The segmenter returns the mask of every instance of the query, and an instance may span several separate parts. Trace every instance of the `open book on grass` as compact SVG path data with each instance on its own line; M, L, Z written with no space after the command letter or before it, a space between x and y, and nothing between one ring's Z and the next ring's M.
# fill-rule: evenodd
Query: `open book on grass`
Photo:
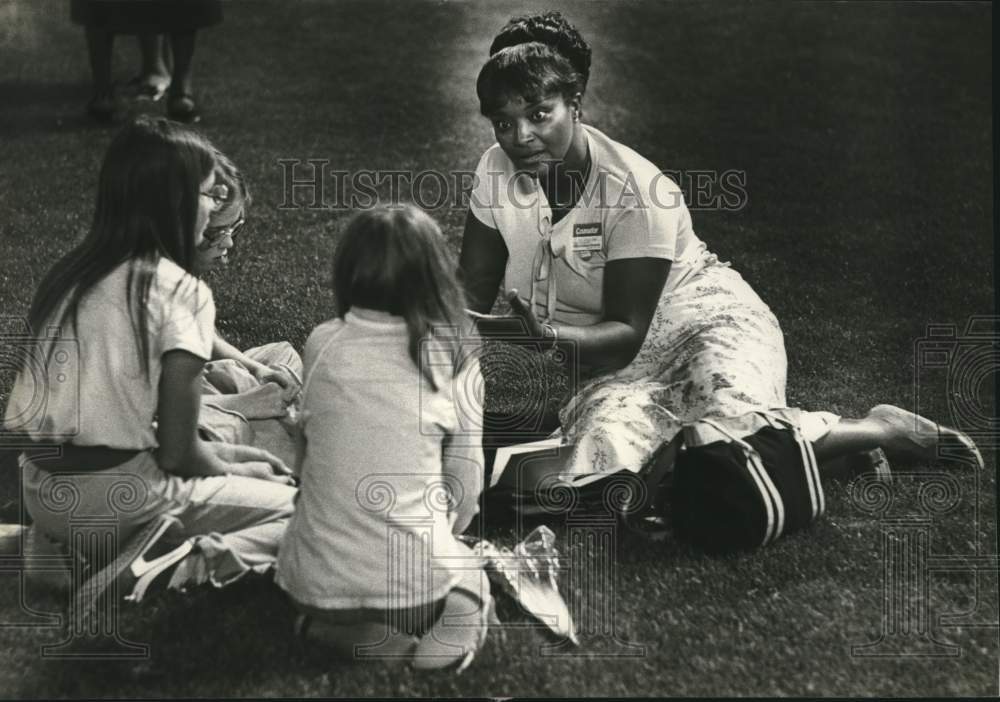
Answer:
M573 448L564 442L564 436L558 435L537 441L500 448L497 452L490 488L500 487L516 505L516 510L524 514L551 514L554 507L541 503L535 489L543 485L542 492L571 490L575 497L572 501L574 508L601 510L640 515L645 513L653 502L663 497L661 489L675 461L683 440L683 433L678 433L672 440L660 445L639 471L626 467L619 467L615 470L593 473L571 473L563 471L568 452ZM562 498L551 495L558 502Z
M491 488L500 485L524 491L531 491L542 477L558 470L560 450L569 450L570 446L564 445L561 434L536 441L497 448L490 485Z
M489 487L500 485L523 493L532 491L541 479L549 475L559 475L559 481L580 489L590 484L606 480L618 471L595 473L571 473L560 471L566 454L573 446L564 443L562 435L557 435L540 440L498 448Z

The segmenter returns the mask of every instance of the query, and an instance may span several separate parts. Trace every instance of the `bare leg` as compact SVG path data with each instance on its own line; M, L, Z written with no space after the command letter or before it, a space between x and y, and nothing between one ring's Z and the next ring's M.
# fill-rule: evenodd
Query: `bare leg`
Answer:
M170 83L170 73L164 61L162 49L163 42L160 34L139 34L139 42L142 58L142 68L140 76L129 84L135 89L137 99L157 101L164 95Z
M86 36L90 63L92 74L95 94L110 93L112 88L111 71L111 64L114 36L111 32L91 27L86 27Z
M886 431L883 425L867 417L862 419L843 419L831 428L829 432L814 443L813 447L817 460L825 461L881 447L886 437Z
M826 462L836 458L880 448L885 450L889 455L917 461L932 461L941 458L950 458L983 468L983 460L973 441L963 433L892 405L875 406L864 419L843 419L813 445L817 460Z
M155 79L161 82L170 82L170 72L165 60L163 48L164 43L162 35L156 34L144 34L139 36L139 40L142 56L142 76L148 80Z
M94 93L87 109L89 114L94 118L101 121L110 121L114 110L113 89L111 74L112 55L114 35L110 32L92 27L87 27L85 33L93 81Z
M173 119L181 122L194 123L200 121L200 114L193 97L191 84L192 62L195 46L195 31L179 33L174 33L170 35L173 60L173 76L167 108L168 116Z
M195 38L197 34L193 31L180 33L174 33L170 34L170 40L173 57L173 92L189 95L192 91L192 64L195 47Z
M160 60L161 60L166 70L167 74L172 76L174 67L173 54L168 35L161 35L159 44L161 52Z

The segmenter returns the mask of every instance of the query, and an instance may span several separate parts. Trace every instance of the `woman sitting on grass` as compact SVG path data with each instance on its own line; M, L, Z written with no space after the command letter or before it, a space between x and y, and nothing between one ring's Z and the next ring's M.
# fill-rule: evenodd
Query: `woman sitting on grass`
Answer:
M558 472L584 474L630 469L637 472L685 423L705 417L737 417L758 409L778 410L799 427L821 461L880 448L912 459L933 460L943 442L956 445L961 457L981 467L983 462L969 437L894 406L880 404L861 419L842 419L828 412L806 412L786 407L786 358L782 332L769 308L735 270L712 254L695 233L680 189L644 157L581 121L592 52L578 31L557 13L512 19L497 35L476 83L481 112L491 121L497 142L480 159L465 228L460 263L472 311L489 313L502 280L511 306L529 337L542 340L544 348L561 348L584 369L586 381L559 414L567 448L560 454Z
M406 657L418 668L436 668L471 659L486 635L490 593L480 561L454 536L466 530L476 512L482 483L482 453L479 435L462 432L464 426L478 427L481 411L463 395L477 369L474 360L462 361L463 296L454 275L454 261L434 220L411 205L362 211L347 226L335 254L334 273L337 317L315 328L306 343L302 411L301 486L297 506L280 549L277 581L300 610L299 633L330 646L343 657Z
M114 515L120 547L146 525L173 517L175 528L169 536L181 545L151 571L135 568L153 541L126 550L104 571L105 585L127 569L139 580L138 594L161 572L184 559L184 572L200 572L217 585L250 569L262 570L272 565L295 495L287 467L270 453L248 446L204 442L197 435L201 396L199 381L213 348L215 311L211 289L197 277L211 260L203 244L209 217L226 199L216 186L219 165L215 148L200 135L170 121L141 119L125 127L111 143L101 168L95 216L88 237L53 266L36 291L28 316L35 332L57 328L61 337L40 333L32 356L38 363L21 368L12 390L5 418L7 431L22 431L40 447L22 455L24 500L37 530L67 545L73 520ZM69 382L48 382L44 406L34 404L39 384L59 373ZM111 489L124 481L131 493ZM76 502L67 510L66 489ZM57 456L50 458L52 444L59 444Z

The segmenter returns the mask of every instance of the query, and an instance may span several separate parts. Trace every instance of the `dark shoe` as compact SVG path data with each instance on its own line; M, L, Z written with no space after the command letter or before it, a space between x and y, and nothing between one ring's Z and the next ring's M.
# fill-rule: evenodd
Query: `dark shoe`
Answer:
M95 94L88 103L86 110L89 117L100 124L111 124L114 118L115 106L113 95L109 94Z
M190 93L175 93L171 92L168 98L167 109L167 114L170 119L187 124L194 124L201 121L201 116L193 97Z

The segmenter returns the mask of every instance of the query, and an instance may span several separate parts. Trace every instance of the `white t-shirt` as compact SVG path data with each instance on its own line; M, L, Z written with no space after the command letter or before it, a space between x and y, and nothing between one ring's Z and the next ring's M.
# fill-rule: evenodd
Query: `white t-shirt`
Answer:
M138 356L138 345L128 307L126 292L131 262L121 264L100 281L79 301L76 339L69 319L58 338L46 330L35 330L54 338L36 347L25 346L31 359L27 370L19 373L14 383L5 416L6 431L26 431L34 442L58 441L81 446L101 445L115 448L141 450L157 447L153 422L157 409L162 355L171 350L182 349L207 360L211 358L216 308L209 286L189 274L171 260L160 257L150 289L147 306L150 335L148 379ZM45 366L45 353L54 345L50 362Z
M508 290L516 288L526 304L533 298L537 317L574 325L593 325L602 319L603 268L608 261L644 257L662 258L673 261L663 293L674 290L704 266L708 255L706 246L694 233L690 215L679 187L648 160L589 125L584 127L592 163L590 175L578 203L553 226L551 209L536 178L517 172L513 163L497 144L486 151L478 165L470 205L471 211L483 224L500 232L509 253L503 286Z
M463 567L477 564L470 551L452 535L442 483L445 470L458 477L462 498L475 501L482 489L481 407L474 397L479 364L471 359L453 379L450 355L436 350L431 355L439 388L435 393L409 356L407 325L401 317L354 307L343 318L322 323L311 333L304 350L305 375L302 399L302 430L305 444L296 509L279 550L277 583L300 603L323 609L399 609L437 601L459 580Z

